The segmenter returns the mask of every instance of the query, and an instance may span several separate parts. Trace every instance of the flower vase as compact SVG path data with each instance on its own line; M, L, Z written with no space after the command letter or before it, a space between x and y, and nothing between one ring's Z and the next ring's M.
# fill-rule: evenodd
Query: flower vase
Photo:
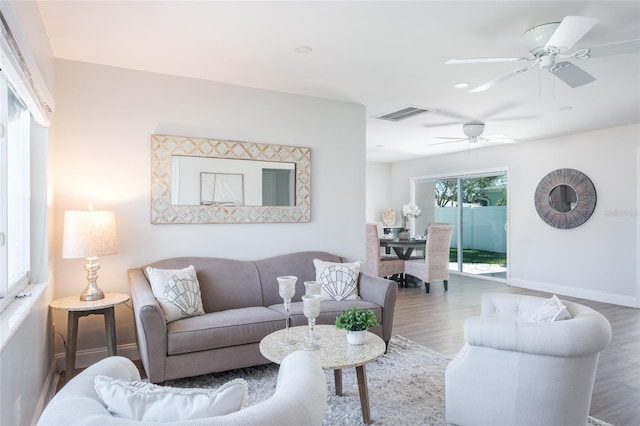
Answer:
M365 343L367 330L361 330L357 331L347 331L346 334L347 339L348 343L352 344L353 345L361 345Z

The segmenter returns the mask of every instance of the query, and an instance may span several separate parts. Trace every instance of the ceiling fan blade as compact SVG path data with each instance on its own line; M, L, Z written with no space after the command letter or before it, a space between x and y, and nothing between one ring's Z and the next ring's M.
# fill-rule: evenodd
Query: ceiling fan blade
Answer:
M570 49L588 32L599 22L599 19L582 16L566 16L562 21L556 30L547 42L544 49L555 48L558 52L563 52Z
M633 40L630 40L605 44L594 46L588 49L587 58L595 58L618 55L631 54L640 52L640 39ZM577 59L580 59L579 55Z
M493 135L488 135L483 137L482 139L488 141L496 143L514 143L517 141L516 140L507 136L499 134L495 134Z
M579 67L569 62L561 62L556 64L553 68L549 70L551 73L573 88L579 87L589 83L595 80L595 78Z
M434 137L437 139L444 139L452 141L460 141L467 140L467 138L453 137Z
M531 60L530 58L516 57L495 57L491 58L477 58L455 59L446 60L445 64L459 64L482 63L490 63L513 62Z
M472 93L477 92L484 91L506 80L515 76L516 75L526 71L534 65L524 67L513 70L494 79L469 91ZM537 63L537 61L533 64Z
M428 147L438 145L453 143L467 141L469 140L465 138L451 138L453 140L450 140L442 142L432 143L427 145ZM446 138L437 138L440 139L444 139ZM448 138L445 139L449 139L449 138Z

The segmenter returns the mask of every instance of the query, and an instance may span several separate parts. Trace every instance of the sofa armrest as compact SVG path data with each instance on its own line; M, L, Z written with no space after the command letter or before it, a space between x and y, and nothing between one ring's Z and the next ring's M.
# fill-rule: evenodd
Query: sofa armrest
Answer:
M165 381L165 365L168 352L166 320L162 311L151 289L150 284L141 269L130 269L128 273L136 331L136 339L141 359L150 382L156 383Z
M497 318L474 317L466 319L464 327L465 340L469 345L493 348L494 349L540 355L570 357L588 355L600 352L607 346L611 338L611 328L609 322L598 312L591 310L582 312L571 319L545 323L537 323Z
M378 304L382 307L382 316L383 338L387 343L392 335L393 320L398 287L396 282L365 273L360 273L359 278L359 293L361 298L366 301Z

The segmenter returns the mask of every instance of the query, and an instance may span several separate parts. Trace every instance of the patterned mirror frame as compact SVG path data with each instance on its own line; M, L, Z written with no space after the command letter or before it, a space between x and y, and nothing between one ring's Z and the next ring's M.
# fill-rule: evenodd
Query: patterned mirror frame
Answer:
M265 223L310 222L311 210L311 183L310 179L311 149L306 147L288 146L224 140L219 140L163 135L151 135L151 224L195 224L218 223ZM233 206L171 205L171 160L173 155L248 160L253 160L295 163L295 206Z
M595 209L597 199L595 187L590 179L583 173L577 170L571 169L557 169L544 176L537 187L534 198L535 207L539 215L544 222L556 228L563 229L570 229L578 227L587 221ZM575 207L571 210L567 212L560 212L552 208L549 200L551 191L559 185L566 185L572 188L576 192L577 200Z

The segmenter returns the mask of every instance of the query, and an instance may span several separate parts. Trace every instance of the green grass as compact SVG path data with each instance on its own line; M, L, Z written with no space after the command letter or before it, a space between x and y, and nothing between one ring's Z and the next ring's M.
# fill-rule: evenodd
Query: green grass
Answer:
M506 253L502 253L486 251L471 249L463 249L463 259L464 263L474 263L493 264L506 265ZM457 262L457 248L450 248L450 262Z

